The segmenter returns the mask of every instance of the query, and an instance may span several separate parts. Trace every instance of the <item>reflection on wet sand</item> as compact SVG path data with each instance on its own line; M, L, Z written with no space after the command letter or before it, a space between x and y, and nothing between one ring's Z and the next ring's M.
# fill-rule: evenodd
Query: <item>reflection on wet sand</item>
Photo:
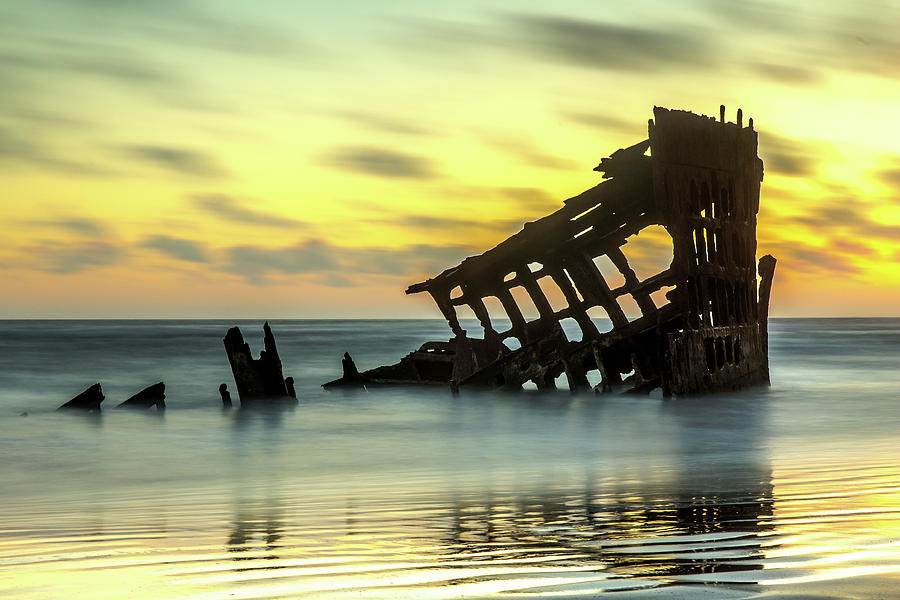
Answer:
M233 560L237 561L260 558L275 560L279 558L277 551L279 547L278 542L282 535L284 529L283 514L277 502L271 502L261 503L242 502L238 507L231 527L231 531L225 548L233 554Z

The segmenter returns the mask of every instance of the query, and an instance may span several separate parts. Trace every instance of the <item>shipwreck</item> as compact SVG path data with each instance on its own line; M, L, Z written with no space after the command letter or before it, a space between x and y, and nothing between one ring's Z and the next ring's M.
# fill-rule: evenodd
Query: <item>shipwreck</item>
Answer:
M470 387L520 389L530 381L539 389L552 389L563 374L570 390L607 391L627 386L630 391L647 392L660 387L664 397L735 389L769 381L767 319L775 259L767 255L756 261L756 225L763 169L752 119L744 126L739 108L735 122L726 122L724 105L718 119L684 111L655 107L647 139L604 158L596 168L605 181L568 200L554 213L524 225L523 229L500 244L406 290L407 294L426 292L433 298L454 336L447 341L429 341L394 364L359 372L348 354L343 357L343 376L323 387L393 384L435 384L457 389ZM660 225L671 238L672 260L668 268L641 280L623 250L639 231ZM470 337L457 312L464 305L476 316L484 337ZM615 266L618 282L609 281L597 264L601 258ZM502 308L502 318L492 318L488 305ZM565 301L552 303L546 289L551 289ZM533 319L523 309L523 301L537 310ZM598 311L611 328L598 325ZM626 312L622 305L637 306L637 311ZM566 319L578 326L563 328Z

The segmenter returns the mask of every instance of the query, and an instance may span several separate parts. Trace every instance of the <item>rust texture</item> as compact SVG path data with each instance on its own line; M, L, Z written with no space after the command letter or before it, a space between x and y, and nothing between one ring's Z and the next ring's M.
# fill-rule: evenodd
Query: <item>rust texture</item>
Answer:
M267 321L264 325L264 349L260 353L259 359L254 359L248 345L244 340L239 328L235 327L228 330L223 341L230 363L241 403L263 400L295 400L292 378L284 379L282 365L275 343L275 338ZM226 385L222 384L219 389L224 405L230 405L231 398Z
M531 381L540 389L554 388L557 378L564 374L572 391L591 388L588 375L594 372L598 390L610 390L625 383L634 392L647 392L661 386L664 396L732 389L768 381L767 312L775 259L768 255L756 263L756 221L763 170L752 120L744 127L740 109L735 123L724 121L724 106L719 119L657 107L649 124L649 139L613 153L596 167L606 181L568 200L555 212L530 224L495 247L406 290L410 293L430 293L454 335L448 342L428 342L396 364L359 373L346 354L343 377L324 386L393 383L437 383L457 387L519 388ZM652 226L662 226L671 238L673 260L667 269L641 280L626 255L631 237ZM470 337L457 312L465 306L477 320L484 337ZM615 282L597 266L601 262L615 266ZM523 302L536 310L536 317L524 310Z

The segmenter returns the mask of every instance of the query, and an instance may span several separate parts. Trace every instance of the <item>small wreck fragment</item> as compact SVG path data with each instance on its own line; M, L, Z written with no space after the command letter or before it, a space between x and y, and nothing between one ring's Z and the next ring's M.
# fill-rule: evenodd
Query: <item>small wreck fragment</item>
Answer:
M627 383L631 391L646 392L661 386L664 396L727 390L768 381L767 313L775 259L768 255L756 262L756 221L763 170L752 120L744 127L740 109L735 123L725 122L723 106L719 119L657 107L649 124L649 138L603 159L596 168L606 181L568 200L558 211L529 224L499 245L406 290L407 294L426 292L432 296L454 335L448 342L428 342L396 363L359 373L346 354L343 377L324 386L410 383L448 385L454 389L468 387L519 389L529 381L541 389L556 388L555 380L564 374L571 390L590 389L588 374L594 371L602 391ZM672 264L652 276L640 278L623 249L638 232L655 226L664 228L672 244ZM469 337L456 310L466 306L477 319L484 337ZM614 264L616 283L597 264ZM522 303L534 306L537 317L530 319ZM641 314L628 314L622 304L634 306Z
M90 412L99 412L101 409L101 404L105 398L100 383L96 383L69 401L60 406L57 410L80 410Z
M148 409L154 406L160 411L165 410L165 382L158 382L142 390L121 403L115 408Z
M264 349L260 353L259 359L253 359L249 346L244 340L238 326L228 330L223 341L233 374L239 398L242 404L262 400L275 401L288 399L296 401L292 378L286 380L283 375L281 361L276 348L274 337L267 321L264 325ZM220 386L224 404L227 385ZM230 393L227 398L230 402Z

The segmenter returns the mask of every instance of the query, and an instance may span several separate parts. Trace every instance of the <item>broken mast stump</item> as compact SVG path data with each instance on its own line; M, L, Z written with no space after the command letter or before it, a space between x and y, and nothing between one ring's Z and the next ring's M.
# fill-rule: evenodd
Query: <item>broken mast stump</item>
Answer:
M238 326L228 330L223 340L241 403L250 401L295 399L283 375L281 362L276 347L274 337L267 321L264 325L264 347L258 359L253 358L249 346L244 340Z
M100 383L96 383L69 401L60 406L57 410L78 410L90 412L98 412L102 409L100 405L105 398Z
M165 410L165 382L158 382L142 390L121 403L115 408L148 409L153 406L156 406L157 410Z

